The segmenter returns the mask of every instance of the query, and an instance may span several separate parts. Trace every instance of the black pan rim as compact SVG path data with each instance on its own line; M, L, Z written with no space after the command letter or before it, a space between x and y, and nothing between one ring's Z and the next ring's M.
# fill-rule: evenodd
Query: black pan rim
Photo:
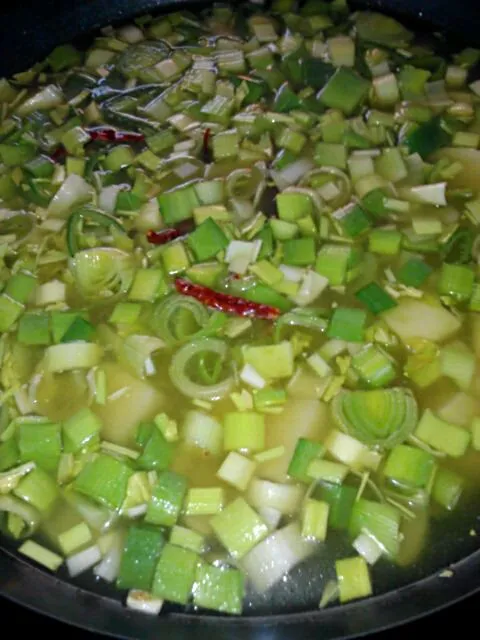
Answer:
M93 632L128 640L153 640L164 634L184 638L193 632L198 640L205 640L215 634L216 640L238 640L245 638L256 640L288 640L293 632L304 640L317 638L320 631L322 640L347 640L386 630L418 619L440 610L480 591L480 550L449 566L446 572L437 572L423 579L389 592L345 605L338 605L324 610L266 616L232 617L191 613L173 613L152 617L126 609L120 602L88 591L58 578L2 549L0 553L0 595L18 604L62 622Z

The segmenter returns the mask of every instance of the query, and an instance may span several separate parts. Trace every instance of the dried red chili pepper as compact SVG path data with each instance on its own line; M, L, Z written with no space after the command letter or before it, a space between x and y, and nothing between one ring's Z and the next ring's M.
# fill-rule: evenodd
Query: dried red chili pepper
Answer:
M143 142L145 138L144 134L140 133L132 132L116 131L118 130L108 127L94 127L85 129L93 141L120 142Z
M196 299L205 305L222 312L236 315L273 320L277 318L280 314L280 310L271 306L249 301L239 297L217 292L209 288L199 285L194 284L182 278L175 279L175 286L178 293L192 297Z
M85 129L90 136L92 141L99 141L119 143L126 142L143 142L145 138L144 134L133 132L128 132L118 131L109 127L97 127L95 128L89 128ZM66 149L62 146L60 146L56 149L55 149L50 157L55 162L64 158L67 154Z
M187 234L194 230L195 226L192 220L188 219L180 222L174 227L160 230L159 231L149 230L146 235L148 241L153 244L158 245L162 245Z
M158 245L162 245L167 243L183 235L181 231L174 228L170 228L159 231L149 230L146 235L147 239L151 244Z
M211 129L207 128L204 133L203 137L202 152L203 161L206 163L212 163L212 154L209 146L211 135Z
M50 156L50 158L53 162L57 162L61 160L67 155L67 150L62 146L57 147Z

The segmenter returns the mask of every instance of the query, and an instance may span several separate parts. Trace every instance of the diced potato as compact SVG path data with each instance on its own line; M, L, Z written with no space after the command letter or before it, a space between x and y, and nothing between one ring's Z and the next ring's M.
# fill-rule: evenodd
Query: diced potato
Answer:
M437 342L442 342L456 333L461 328L461 322L458 318L441 306L435 306L419 300L410 298L405 298L399 301L398 306L384 313L383 318L390 328L394 332L405 342L414 338L422 338Z
M102 439L124 446L128 446L134 443L137 428L140 422L151 420L164 405L164 396L150 384L134 377L117 364L111 363L105 363L102 367L106 373L107 383L107 403L103 406L95 405L95 411L103 421Z
M297 442L300 437L318 440L323 439L328 429L328 409L326 404L318 400L310 399L292 400L287 403L282 414L267 416L266 448L268 449L284 445L285 451L282 456L260 465L257 472L260 477L274 481L283 482L287 479L287 470Z

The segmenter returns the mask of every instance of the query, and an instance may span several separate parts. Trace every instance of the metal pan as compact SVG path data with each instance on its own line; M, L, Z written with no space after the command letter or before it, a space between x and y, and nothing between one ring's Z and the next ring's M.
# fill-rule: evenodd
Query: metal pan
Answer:
M182 612L174 608L158 618L151 618L125 609L111 590L100 593L95 583L70 584L62 575L55 576L40 570L18 556L8 542L0 540L0 594L38 612L98 633L108 634L116 638L147 640L167 637L171 640L183 640L194 635L199 640L215 640L250 638L254 640L286 640L291 638L337 640L355 637L388 628L433 612L480 590L480 553L478 539L467 534L477 523L474 509L458 516L459 531L447 527L440 535L442 544L429 557L427 565L416 567L402 574L395 588L363 601L321 611L305 611L293 605L285 614L246 616L236 619L213 615L199 615ZM61 0L24 0L0 9L0 75L8 75L24 69L44 56L56 45L88 35L97 28L147 12L205 6L204 0L135 0ZM453 48L480 43L480 9L477 0L372 0L368 1L354 0L352 6L373 8L398 17L425 31L442 31ZM449 567L449 578L443 577L440 569ZM426 571L430 577L421 579Z

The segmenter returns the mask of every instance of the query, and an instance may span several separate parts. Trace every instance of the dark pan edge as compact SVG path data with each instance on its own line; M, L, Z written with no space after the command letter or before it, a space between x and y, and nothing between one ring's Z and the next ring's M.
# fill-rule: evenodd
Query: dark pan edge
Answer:
M61 621L88 630L130 640L156 640L161 635L176 640L189 638L193 632L198 640L211 640L213 633L216 640L239 640L245 638L256 640L290 640L293 633L302 639L343 640L387 629L425 616L480 591L480 550L448 568L454 573L451 577L441 577L438 573L412 584L382 595L321 611L263 617L235 618L220 616L173 613L158 617L150 617L125 609L120 603L81 589L14 557L5 551L0 551L0 594L17 603Z

